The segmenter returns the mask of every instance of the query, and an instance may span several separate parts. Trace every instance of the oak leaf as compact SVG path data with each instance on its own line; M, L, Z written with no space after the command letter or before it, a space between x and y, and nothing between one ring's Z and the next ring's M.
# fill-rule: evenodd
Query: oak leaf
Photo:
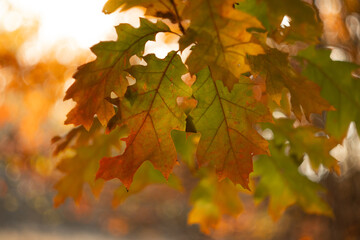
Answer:
M295 71L290 64L288 54L281 52L276 49L272 49L268 48L265 54L254 56L248 56L248 59L254 73L258 74L265 79L266 91L270 98L279 105L281 105L281 101L284 97L283 93L284 89L288 90L291 96L291 106L293 111L297 118L301 119L303 114L309 119L311 113L322 113L322 111L335 110L325 99L320 96L320 87L316 84Z
M191 44L196 43L193 47L190 55L186 62L189 67L190 74L195 74L204 68L209 66L213 75L217 79L222 80L227 87L231 89L242 73L248 72L250 69L245 60L247 54L254 55L263 53L263 49L260 45L253 41L251 33L247 32L247 28L262 28L260 22L253 17L249 15L236 10L232 7L233 1L213 0L200 0L198 1L189 1L189 5L184 10L184 18L190 19L191 23L185 34L180 40L180 48L184 49Z
M351 121L355 121L359 134L360 132L360 85L360 79L352 76L352 71L360 67L358 65L351 63L336 61L332 61L330 57L330 50L320 49L315 49L314 47L310 47L298 53L296 58L303 62L303 74L321 87L321 96L330 102L336 109L336 111L330 112L327 113L326 126L326 130L333 136L340 140L345 137L350 123Z
M248 188L248 183L249 173L253 171L252 162L252 156L267 153L267 141L260 136L253 126L258 122L272 120L270 113L262 103L256 101L253 95L253 87L254 83L249 79L245 77L241 77L241 83L235 84L233 89L230 93L222 82L214 79L209 69L205 69L197 74L197 79L192 87L194 96L198 103L197 107L190 113L197 131L201 133L201 137L197 149L197 158L200 166L211 162L215 167L220 181L227 177L232 180L235 184L240 183L243 187Z
M318 183L311 182L307 177L300 174L298 170L298 167L293 158L285 153L285 145L276 143L276 141L270 141L270 145L269 145L271 156L261 155L254 163L254 176L259 176L260 180L257 185L254 195L255 200L259 202L269 197L269 206L268 211L275 221L282 215L286 208L294 204L300 205L305 212L312 214L320 214L328 216L332 216L331 208L328 205L318 194L325 191Z
M165 179L161 172L155 169L153 165L149 161L145 161L139 168L137 172L136 172L134 176L133 183L128 190L123 184L115 190L112 202L113 208L121 204L128 198L138 193L144 189L148 186L154 184L165 184L170 187L181 192L183 189L181 182L179 178L172 174L170 175L168 179Z
M176 98L180 96L187 97L191 96L191 88L184 83L181 78L187 71L178 54L174 51L169 53L165 59L158 59L153 54L143 57L148 66L134 66L128 71L136 80L136 84L128 90L135 89L135 95L134 100L129 100L125 98L121 103L119 110L121 113L120 126L125 125L129 128L130 135L125 139L127 147L123 155L111 158L103 158L100 163L100 168L97 174L97 178L102 178L106 180L114 178L119 178L127 189L130 187L134 174L142 163L147 160L167 178L171 172L176 162L177 156L175 148L171 138L171 131L175 129L184 131L186 115L177 104Z
M162 32L170 32L168 26L161 22L153 23L148 20L140 18L140 28L135 28L127 24L120 24L116 29L118 36L117 41L101 42L91 48L97 59L80 67L74 76L75 80L74 84L67 90L64 100L72 98L77 104L67 115L66 124L82 125L89 131L95 114L103 125L106 125L111 118L115 113L113 105L105 99L110 97L112 92L116 93L118 97L122 98L129 84L127 79L128 73L124 71L130 67L129 59L134 55L140 56L144 49L145 43L150 40L154 40L157 33Z
M309 156L310 163L312 168L317 172L319 169L320 165L333 170L339 174L340 170L338 163L336 159L330 155L330 150L334 148L337 144L334 138L328 136L324 133L322 129L319 129L313 126L304 126L294 127L294 120L286 119L277 119L274 124L266 123L262 124L262 127L271 129L273 133L276 137L275 142L288 142L290 149L290 154L295 154L297 158L302 160L305 153Z
M96 120L89 132L82 127L76 129L76 131L70 131L68 135L62 140L58 141L58 146L61 148L56 148L55 152L56 154L64 150L63 145L65 142L68 150L63 153L57 166L57 169L65 175L56 183L54 187L57 191L57 194L54 199L54 205L58 206L64 202L69 197L73 198L76 203L80 202L82 195L84 186L88 183L95 196L100 194L104 181L101 179L95 180L95 176L99 166L99 161L102 157L107 156L116 149L121 150L121 146L119 143L119 139L125 135L125 128L119 128L109 134L105 134L101 124Z
M268 31L270 37L279 42L287 42L292 43L296 41L300 41L310 43L318 43L322 33L322 25L318 18L315 10L312 5L304 1L300 0L243 0L235 4L235 8L252 15L256 17ZM282 26L285 15L289 22Z

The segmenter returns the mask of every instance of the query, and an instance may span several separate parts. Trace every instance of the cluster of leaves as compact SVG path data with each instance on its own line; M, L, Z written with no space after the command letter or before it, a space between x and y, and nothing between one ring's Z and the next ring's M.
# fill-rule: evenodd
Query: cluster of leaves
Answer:
M114 205L121 203L126 197L138 192L151 183L164 183L181 190L181 182L173 173L173 167L181 162L190 168L195 176L200 179L191 196L192 209L189 215L189 223L199 223L203 232L208 232L218 224L223 214L237 216L242 210L239 192L242 188L249 189L249 176L254 170L255 183L254 198L260 202L269 196L269 211L276 220L289 205L298 204L307 212L332 216L331 209L318 194L324 191L319 184L312 182L297 170L305 155L309 157L312 168L316 171L322 166L340 172L336 161L328 152L344 138L351 120L360 126L360 82L351 75L357 66L350 63L331 61L330 50L318 48L322 26L314 6L301 0L245 0L236 2L231 0L109 0L103 9L105 13L137 7L146 8L147 18L141 18L138 29L124 23L116 27L118 37L116 41L101 42L90 49L98 57L94 61L81 66L74 76L75 82L67 91L65 98L74 100L76 105L67 116L66 124L78 126L63 138L57 138L57 153L67 149L73 150L72 158L62 158L58 168L66 175L55 185L58 193L54 203L59 204L69 197L79 200L84 184L88 182L94 191L98 192L103 180L120 179L121 185L114 195ZM170 51L164 59L159 59L153 54L144 55L145 43L155 40L158 33L178 35L179 51ZM272 130L273 138L263 139L260 128ZM180 56L185 48L191 48L191 53L184 62ZM134 56L141 58L145 64L131 64L130 59ZM327 111L326 124L318 124L313 119L319 119ZM285 119L274 120L273 112L281 112ZM188 73L195 77L195 82L183 81ZM290 21L290 26L281 25L285 15ZM121 140L127 144L122 154ZM298 45L305 47L299 52ZM134 85L129 79L136 79Z

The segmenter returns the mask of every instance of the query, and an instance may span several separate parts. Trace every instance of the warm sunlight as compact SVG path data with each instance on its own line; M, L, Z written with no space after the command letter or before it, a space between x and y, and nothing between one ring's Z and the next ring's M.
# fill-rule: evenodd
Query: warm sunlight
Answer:
M107 40L116 38L114 26L122 22L137 23L138 17L143 14L141 10L132 10L130 14L119 14L105 15L101 10L106 1L104 0L66 0L60 1L38 0L29 1L27 0L0 0L0 31L4 30L11 32L16 30L22 26L26 27L34 25L38 27L38 32L25 42L20 52L21 57L20 61L27 65L33 65L40 61L40 59L50 52L55 51L56 57L59 62L63 64L67 64L71 62L75 56L74 51L81 49L88 49L101 40Z
M0 240L37 239L62 240L66 238L92 240L98 239L111 240L186 239L309 240L360 239L360 147L360 0L87 0L0 0Z

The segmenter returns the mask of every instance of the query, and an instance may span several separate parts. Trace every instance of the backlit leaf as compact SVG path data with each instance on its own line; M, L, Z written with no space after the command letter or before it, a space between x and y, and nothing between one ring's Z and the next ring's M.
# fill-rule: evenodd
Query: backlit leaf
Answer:
M114 196L112 202L113 207L115 207L122 203L129 197L133 195L138 193L148 186L152 184L165 184L177 190L181 191L183 188L180 179L175 176L171 174L168 179L165 179L161 172L155 169L153 165L149 161L145 161L139 168L137 172L136 172L134 176L133 183L127 191L126 186L122 185L114 191Z
M253 94L253 82L245 77L241 77L241 83L235 84L231 94L221 81L214 79L211 73L207 68L197 74L197 79L193 86L193 94L198 103L197 107L190 113L197 131L201 133L200 141L198 145L197 154L198 161L201 166L210 162L215 165L219 180L229 177L235 184L240 183L243 187L248 188L248 181L249 173L253 171L252 158L255 155L267 153L267 141L262 138L253 127L255 123L263 121L271 121L271 117L266 107L262 104L254 99Z
M252 41L252 35L245 29L250 28L260 28L262 27L259 21L249 15L236 10L232 7L233 1L229 0L201 0L197 1L189 1L189 5L184 9L184 18L190 19L191 23L189 28L184 36L180 41L181 50L185 48L191 44L196 43L192 48L192 52L186 62L192 75L209 66L215 78L223 81L230 90L237 81L241 74L250 71L249 67L245 62L246 54L254 55L263 53L262 47L258 44Z
M304 62L304 67L303 74L316 83L321 87L321 95L333 105L337 110L333 112L328 112L326 122L326 128L329 133L338 139L345 137L350 123L351 121L355 121L359 133L360 131L360 79L353 77L351 73L360 66L350 63L330 60L330 50L316 49L313 47L309 47L298 54L297 58Z
M148 66L134 66L128 72L137 80L136 84L132 87L136 92L136 96L133 101L124 99L119 107L121 115L120 125L127 125L130 133L126 140L127 147L123 155L111 158L103 158L100 164L100 168L97 174L97 178L102 178L106 180L114 178L119 178L127 189L130 187L134 174L143 162L149 160L167 179L176 162L177 156L175 148L171 138L171 131L175 129L184 131L186 116L178 105L176 100L178 96L182 96L187 97L191 96L191 89L183 82L181 78L187 71L177 52L170 52L165 59L157 59L153 54L143 57Z
M289 141L290 149L291 154L296 154L299 159L303 159L305 153L307 153L309 157L312 168L316 171L318 170L321 164L325 167L329 169L333 169L339 173L339 167L336 159L332 157L329 153L331 149L335 147L337 143L335 139L327 137L321 130L316 128L312 126L300 126L295 128L293 125L295 121L287 119L279 119L275 121L275 124L263 124L263 127L270 128L273 132L276 137L275 141Z
M244 0L239 2L234 6L238 9L256 17L269 32L269 36L276 40L277 42L286 41L290 42L301 41L311 43L318 42L322 32L322 25L318 18L314 9L309 3L301 0ZM286 15L289 21L288 26L285 25L281 26L283 20Z
M57 190L57 194L54 199L54 205L58 206L64 202L69 197L73 198L75 202L79 202L82 196L83 188L88 183L94 194L98 195L102 189L103 183L102 179L95 180L95 176L99 166L99 161L102 157L107 156L112 152L113 148L117 148L119 152L121 148L119 142L119 138L123 137L125 134L124 128L119 128L109 134L105 134L98 121L92 127L88 133L82 126L77 132L75 136L73 131L67 136L66 143L71 137L77 142L72 144L70 149L74 151L74 153L69 153L65 152L57 167L61 172L65 174L53 187Z
M128 74L125 70L131 66L129 60L131 56L142 54L146 42L150 40L154 40L157 33L162 32L170 32L169 28L162 22L153 23L145 19L140 19L140 28L134 28L130 25L126 24L120 24L116 29L118 36L117 41L105 42L101 42L90 49L98 58L94 61L86 64L80 67L74 76L75 82L67 91L64 100L72 98L77 104L67 115L66 124L83 125L86 129L90 129L95 113L103 125L106 125L111 118L115 113L114 106L105 99L109 98L112 92L116 93L118 97L122 98L128 86L128 81L126 77Z
M279 106L283 95L283 90L287 89L291 96L291 100L292 110L300 120L303 113L309 119L310 113L317 113L321 114L324 111L333 109L327 101L320 96L320 88L318 85L302 76L298 73L289 65L288 54L281 52L278 50L268 48L265 54L248 57L250 63L253 71L260 74L266 80L266 92Z
M330 208L323 199L319 197L319 192L324 192L324 189L318 184L311 181L306 177L300 174L298 170L298 167L292 158L285 153L285 145L278 145L272 140L269 145L271 156L261 155L254 163L254 175L260 177L260 181L258 183L254 194L255 200L262 201L267 197L269 197L269 212L275 221L277 219L282 215L286 208L294 204L300 205L305 212L312 214L322 214L328 216L332 216L332 212Z

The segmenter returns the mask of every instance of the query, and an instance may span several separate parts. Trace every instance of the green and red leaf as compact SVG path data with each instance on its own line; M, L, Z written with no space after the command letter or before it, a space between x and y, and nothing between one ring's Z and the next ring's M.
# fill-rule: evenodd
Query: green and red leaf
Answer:
M102 178L106 180L114 178L119 178L128 189L132 182L133 176L142 163L148 159L167 179L176 162L177 156L176 150L171 138L171 131L175 129L185 131L185 125L186 115L177 104L177 97L187 97L191 96L191 88L184 83L181 78L188 71L176 52L170 52L165 59L159 59L152 55L148 55L143 58L148 66L134 66L128 72L136 79L136 83L133 87L136 92L134 101L124 99L119 107L121 114L119 125L125 125L128 127L130 134L125 140L127 146L125 152L120 156L109 158L103 158L100 163L100 168L97 174L97 178Z

